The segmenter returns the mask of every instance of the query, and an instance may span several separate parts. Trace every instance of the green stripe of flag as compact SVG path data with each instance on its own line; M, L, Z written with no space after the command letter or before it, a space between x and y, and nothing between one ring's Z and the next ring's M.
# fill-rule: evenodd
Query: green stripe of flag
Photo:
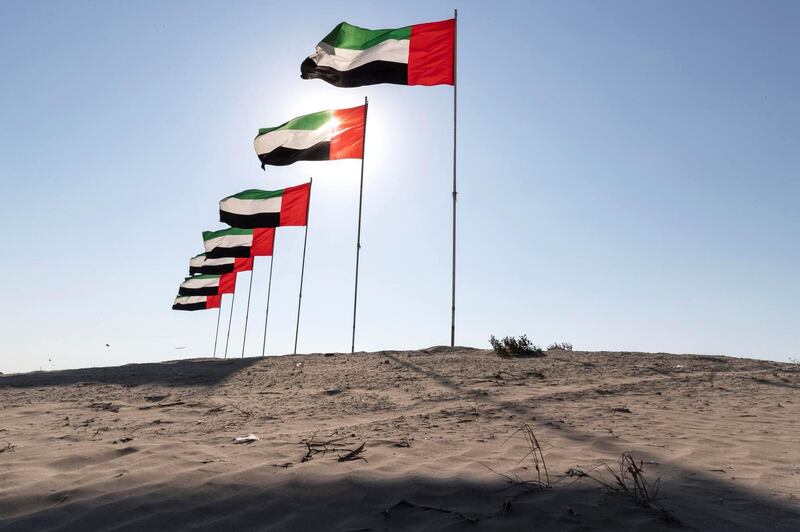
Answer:
M342 22L333 29L323 40L323 42L335 48L342 48L356 50L365 50L389 39L399 40L410 39L411 31L411 26L394 29L386 29L372 30L358 27Z
M247 200L263 200L282 196L284 191L283 189L272 191L254 189L250 189L222 199L222 201L232 198Z
M321 128L331 120L333 115L332 111L322 111L298 117L291 120L279 126L271 128L263 128L259 129L259 136L280 129L303 130L315 130Z
M203 231L203 237L204 241L219 237L237 235L252 235L253 229L231 228L215 231Z

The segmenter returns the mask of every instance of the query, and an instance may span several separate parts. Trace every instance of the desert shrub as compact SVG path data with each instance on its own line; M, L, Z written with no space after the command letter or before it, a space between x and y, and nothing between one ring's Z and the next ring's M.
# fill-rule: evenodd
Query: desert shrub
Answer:
M617 471L605 463L600 463L585 471L580 468L571 468L566 472L566 476L576 479L588 479L600 485L611 493L629 496L643 508L657 512L665 523L677 527L682 527L680 520L669 511L657 504L660 484L660 477L653 482L644 475L644 461L640 460L637 462L628 451L621 455Z
M573 347L571 343L567 342L556 342L551 344L547 347L547 351L555 350L572 351Z
M489 340L492 347L499 356L505 358L534 357L539 357L544 356L543 350L539 347L535 345L528 339L526 335L523 335L518 338L511 336L505 336L502 340L498 340L493 334Z

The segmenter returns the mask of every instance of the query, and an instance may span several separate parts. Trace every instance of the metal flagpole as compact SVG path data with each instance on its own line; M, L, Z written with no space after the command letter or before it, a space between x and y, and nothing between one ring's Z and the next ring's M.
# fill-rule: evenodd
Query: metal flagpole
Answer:
M228 325L226 342L224 358L227 358L228 347L229 341L231 324L232 320L232 316L235 299L235 290L232 295L231 303L231 307L229 321Z
M214 343L213 358L216 358L216 353L218 337L221 312L222 298L220 295L220 305L218 308L218 317L217 321L215 339Z
M270 263L268 284L268 288L266 308L265 324L264 329L264 334L262 348L262 357L265 356L265 352L267 333L267 326L268 322L269 308L271 288L271 284L275 250L274 249L274 243L273 246L273 253L270 259Z
M354 353L354 349L356 328L357 302L358 288L359 262L361 245L360 242L361 230L362 210L364 171L365 146L366 136L366 128L368 108L368 100L365 96L364 113L364 122L362 134L362 150L359 197L358 218L355 277L354 292L353 319L353 323L351 343L351 354Z
M456 308L455 304L456 290L456 209L457 195L456 178L457 174L456 171L457 123L457 9L454 10L455 31L455 35L453 57L454 70L453 113L453 186L452 199L453 203L452 216L452 292L451 300L452 302L451 309L451 346L455 345L455 316Z
M251 296L253 276L253 269L251 269L250 281L249 284L247 306L246 317L244 329L243 339L242 352L241 356L243 359L245 350L247 329L249 317L250 302Z
M304 244L301 269L300 290L299 288L298 306L296 324L296 330L294 346L294 354L297 354L297 348L299 329L300 312L302 299L302 291L304 275L304 269L306 253L307 239L308 229L310 214L310 209L311 185L309 188L309 194L307 212L307 217L305 229ZM310 185L313 184L313 178L310 178Z

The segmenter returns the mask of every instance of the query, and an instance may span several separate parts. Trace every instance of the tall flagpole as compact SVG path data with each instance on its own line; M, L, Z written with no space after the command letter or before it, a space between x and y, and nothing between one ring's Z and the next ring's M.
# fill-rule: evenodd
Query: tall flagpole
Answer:
M218 337L220 320L221 312L222 298L220 295L220 305L218 308L218 317L217 321L215 339L214 343L213 358L216 358L216 353Z
M243 359L245 350L246 342L247 329L249 317L249 313L251 296L253 276L253 267L251 267L251 272L249 284L247 306L246 317L244 329L243 339L242 352L241 356Z
M356 329L357 303L358 289L359 259L361 246L360 242L361 230L362 210L364 171L365 146L366 136L366 128L368 108L368 100L365 95L364 114L364 121L362 135L362 151L359 196L358 217L355 276L354 293L353 316L353 323L351 343L351 354L354 353L354 349Z
M456 292L456 212L457 192L456 181L457 129L457 23L457 9L454 10L455 30L455 38L453 56L454 71L453 107L453 186L452 199L453 203L452 216L452 295L451 299L452 303L451 310L451 346L455 346L455 316L456 308L455 304Z
M310 214L310 210L311 184L313 184L313 178L310 178L309 197L307 207L307 216L305 229L303 253L302 259L300 285L298 301L298 306L296 324L296 330L294 346L294 354L297 354L297 349L299 330L299 325L300 313L302 298L302 291L304 275L304 270L307 242L307 238Z
M264 341L261 345L261 356L263 357L267 351L267 323L269 323L269 300L270 292L272 292L272 267L275 263L275 241L273 238L272 243L272 254L269 258L269 279L267 282L267 313L264 319ZM279 237L277 231L275 234L275 238Z
M270 258L270 263L268 284L268 288L266 304L266 311L264 331L263 341L262 348L262 357L266 356L265 355L265 351L267 335L267 329L269 312L269 308L271 288L272 273L273 269L275 251L273 243L273 252Z
M232 295L231 303L231 307L228 326L224 358L227 358L228 346L229 342L232 317L233 310L235 299L235 290Z

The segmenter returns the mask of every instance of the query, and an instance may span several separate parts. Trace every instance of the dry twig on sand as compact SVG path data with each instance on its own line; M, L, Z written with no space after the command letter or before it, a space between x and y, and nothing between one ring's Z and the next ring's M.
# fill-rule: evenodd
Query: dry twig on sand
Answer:
M341 437L328 440L316 440L316 431L310 438L301 440L300 443L306 447L306 454L302 457L301 462L309 462L315 455L320 454L324 455L330 452L337 452L346 451L351 452L353 451L338 444L345 437ZM332 434L327 437L333 436Z
M120 406L114 405L110 402L97 402L89 404L89 408L99 411L102 410L110 411L115 413L119 411Z
M252 417L253 413L252 411L243 409L233 403L231 403L227 406L230 406L246 417L248 418Z
M498 371L493 377L493 378L498 379L504 379L503 375L507 375L513 379L520 379L521 377L515 374L505 371Z
M161 408L165 407L178 406L186 403L183 401L176 401L169 403L157 403L152 405L148 405L139 407L139 410L147 410L155 408Z
M584 478L594 481L613 493L629 496L642 508L658 512L662 520L671 525L682 526L680 520L667 510L655 504L660 486L660 477L652 485L644 475L642 460L637 463L628 451L621 455L617 472L606 463L602 463L585 471L579 468L572 468L567 471L565 476L578 480ZM606 481L602 475L603 471L612 478Z
M351 450L347 453L338 457L338 462L361 460L367 462L366 458L360 456L365 450L365 442L363 442L358 448Z
M140 426L132 430L126 435L116 440L112 441L113 444L124 443L126 443L133 440L133 439L132 435L143 427Z
M384 517L388 519L390 516L390 511L394 509L403 507L410 508L415 508L423 510L434 511L453 515L473 524L478 522L480 518L468 516L461 512L438 507L416 504L403 499L397 503L390 507L382 511Z
M0 454L4 452L14 452L16 445L11 444L11 442L4 440L7 446L0 448Z

